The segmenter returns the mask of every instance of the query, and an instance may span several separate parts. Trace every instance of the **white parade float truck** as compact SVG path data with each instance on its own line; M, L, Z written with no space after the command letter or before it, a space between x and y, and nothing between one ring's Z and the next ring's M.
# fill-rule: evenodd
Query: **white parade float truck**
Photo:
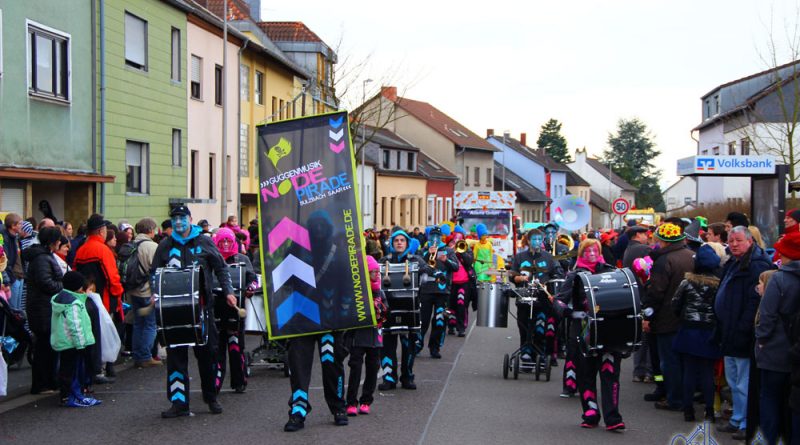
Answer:
M456 218L463 221L462 226L469 234L469 239L477 239L475 232L475 226L480 223L484 224L487 228L495 253L506 259L512 259L516 252L517 228L514 219L514 210L516 202L516 192L512 191L454 191L454 207Z

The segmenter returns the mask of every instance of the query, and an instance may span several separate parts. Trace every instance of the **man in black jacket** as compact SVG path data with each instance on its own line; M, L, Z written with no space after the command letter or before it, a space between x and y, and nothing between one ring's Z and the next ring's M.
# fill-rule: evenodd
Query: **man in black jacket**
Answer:
M642 302L643 307L653 309L654 313L643 325L643 330L655 335L666 392L666 400L655 402L656 408L677 411L682 410L682 364L679 356L672 348L672 343L680 323L678 318L671 309L671 300L687 272L692 272L694 263L693 252L686 247L685 235L679 226L667 222L659 227L655 235L660 247L650 255L654 262L650 278L645 287L646 293Z
M198 266L205 271L213 271L231 307L237 305L228 268L223 258L210 237L202 236L200 227L191 224L191 212L185 205L174 207L170 213L173 231L171 235L160 242L152 262L151 273L162 267L183 269ZM218 342L213 311L214 306L211 275L205 272L201 286L201 301L206 315L204 322L208 338L204 346L194 346L194 354L197 359L204 402L208 404L210 411L214 414L222 413L222 406L218 403L214 382L216 363L216 346ZM160 413L164 419L190 415L189 406L190 382L188 374L188 346L167 347L167 396L172 404L169 409Z
M636 382L650 381L654 376L659 376L656 380L658 386L655 395L647 398L656 401L661 399L665 393L663 386L663 380L658 363L657 351L654 357L652 355L656 349L655 344L655 338L642 342L642 347L635 351L633 355L633 380ZM628 228L624 235L628 238L627 246L622 257L622 267L632 269L633 260L647 256L651 253L652 249L647 243L648 239L648 229L639 225L635 225ZM644 285L640 280L639 284L640 294L643 295L644 291ZM651 342L653 346L652 350L650 347ZM644 336L649 337L649 333Z
M420 271L420 291L422 326L417 345L418 350L421 350L428 327L432 326L428 344L431 357L435 359L441 359L440 348L444 345L445 335L445 308L451 291L452 277L459 267L455 252L442 241L442 230L435 226L428 233L427 250L422 253L427 262ZM429 265L433 261L433 266Z
M544 243L544 236L542 232L533 228L527 235L530 245L530 249L515 256L509 274L512 281L519 288L525 288L534 278L543 284L552 279L564 277L564 272L561 266L549 253L542 250ZM530 335L533 336L533 328L530 311L530 307L517 301L517 322L520 338L520 346L525 347ZM547 326L552 328L547 329L549 335L544 334L552 340L547 342L547 354L552 353L555 339L555 314L551 312L541 313L542 317L547 317ZM532 361L532 350L525 350L521 356L522 360L528 362Z

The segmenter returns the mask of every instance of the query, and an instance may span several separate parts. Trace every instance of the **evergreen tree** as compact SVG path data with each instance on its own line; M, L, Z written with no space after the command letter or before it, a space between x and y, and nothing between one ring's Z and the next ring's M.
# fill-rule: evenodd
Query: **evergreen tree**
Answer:
M560 163L569 163L571 160L567 146L567 142L563 135L560 133L562 125L558 120L550 118L541 128L539 136L537 140L537 147L544 148L546 153L555 160Z
M617 134L609 134L607 142L609 148L603 152L603 162L611 165L613 172L632 185L637 188L636 203L638 208L645 208L652 207L658 211L666 211L662 193L658 182L662 173L652 162L661 153L655 146L652 135L645 124L637 118L628 120L622 119L618 120Z

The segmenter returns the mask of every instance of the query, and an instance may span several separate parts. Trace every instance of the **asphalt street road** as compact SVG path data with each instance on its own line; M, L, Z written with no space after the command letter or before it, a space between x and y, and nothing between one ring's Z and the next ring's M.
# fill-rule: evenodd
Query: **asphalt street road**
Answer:
M116 384L96 388L102 406L82 409L57 407L57 396L16 399L32 402L4 411L3 406L15 401L0 402L0 444L39 444L62 443L109 444L261 444L335 443L426 444L670 444L675 434L690 435L699 425L684 422L681 412L660 412L641 399L643 394L652 390L651 384L631 383L630 361L623 361L621 385L621 411L628 429L622 433L607 432L601 428L590 430L580 429L580 408L578 399L559 399L561 368L554 368L552 382L536 382L531 374L521 374L519 380L502 380L502 354L514 351L517 344L516 328L494 329L473 327L466 338L448 336L441 360L431 359L425 350L416 360L417 391L397 390L377 393L371 415L351 418L349 426L336 427L324 402L319 367L315 367L310 397L314 408L303 431L291 434L281 431L288 413L289 383L281 371L259 367L254 369L246 393L237 395L228 389L219 397L225 411L220 415L211 415L201 400L198 375L193 369L192 417L164 420L158 414L169 406L165 394L165 369L159 368L142 370L130 369L121 373ZM718 444L734 444L729 435L711 432ZM251 348L259 337L248 337Z

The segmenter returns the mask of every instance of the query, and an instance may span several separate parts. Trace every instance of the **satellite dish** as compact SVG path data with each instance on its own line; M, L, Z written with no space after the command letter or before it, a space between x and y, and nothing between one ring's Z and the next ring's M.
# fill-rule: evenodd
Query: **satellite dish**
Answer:
M590 222L591 216L591 211L589 205L581 198L574 195L566 195L553 201L551 205L551 220L563 228L570 231L578 230L585 226Z

